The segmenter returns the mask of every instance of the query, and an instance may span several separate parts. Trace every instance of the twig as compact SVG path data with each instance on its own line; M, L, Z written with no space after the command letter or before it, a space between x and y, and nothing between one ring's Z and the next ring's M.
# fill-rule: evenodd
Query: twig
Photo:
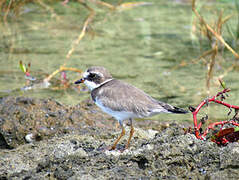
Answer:
M43 0L37 0L38 4L42 6L44 8L51 12L52 16L53 17L55 17L58 21L60 19L55 12L54 9L47 5L43 2L41 1Z
M61 66L60 68L56 70L46 78L45 77L44 82L49 82L53 76L54 77L57 73L59 73L63 71L71 71L81 73L82 71L78 69L74 68Z
M102 1L94 0L93 0L95 3L106 7L112 10L115 10L116 8L116 6L114 6L108 3Z
M3 19L5 24L6 24L7 20L7 17L9 13L11 5L12 5L12 0L10 0L7 8L7 11L6 11Z
M213 75L213 71L215 63L216 56L218 51L217 42L214 46L211 57L211 60L209 64L208 72L207 76L207 80L206 84L207 82L207 88L209 92L210 86L210 79L211 79Z
M213 127L219 125L223 126L225 124L230 124L234 125L239 126L239 124L233 120L229 121L225 121L217 122L210 124L206 130L205 129L204 133L200 133L201 125L202 127L202 123L201 121L198 125L197 116L197 115L199 111L203 106L209 104L207 103L213 102L219 104L220 104L229 108L230 109L232 109L239 110L239 106L232 105L224 102L220 100L216 99L219 96L223 95L231 90L226 88L222 91L218 93L214 96L203 101L198 105L196 109L192 108L190 108L192 112L193 116L194 126L195 134L198 139L204 140L209 131L209 130L215 128Z
M95 15L95 13L93 9L88 6L85 2L79 1L80 3L90 11L90 13L87 18L86 21L85 21L81 32L76 40L77 41L74 41L71 48L68 52L66 56L67 59L69 59L73 52L74 52L75 48L79 43L84 36L86 32L87 28L89 24L93 19L93 18ZM63 66L65 66L66 62L65 62Z

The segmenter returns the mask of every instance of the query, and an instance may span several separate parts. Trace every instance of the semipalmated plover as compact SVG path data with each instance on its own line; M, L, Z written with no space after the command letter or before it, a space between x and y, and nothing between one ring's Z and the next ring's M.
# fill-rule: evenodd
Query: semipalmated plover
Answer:
M163 113L174 113L183 114L188 112L185 110L157 100L153 98L141 90L127 83L113 78L109 72L103 67L94 66L89 68L88 70L83 73L83 78L75 82L75 84L83 83L89 88L91 92L91 96L96 105L100 107L104 112L112 116L117 119L120 125L122 130L120 135L115 142L111 148L111 149L115 149L117 144L121 138L121 137L125 135L125 131L123 123L124 119L129 119L130 124L131 128L130 133L126 147L126 150L129 146L130 142L134 132L132 121L133 118L142 118L151 116L156 114Z

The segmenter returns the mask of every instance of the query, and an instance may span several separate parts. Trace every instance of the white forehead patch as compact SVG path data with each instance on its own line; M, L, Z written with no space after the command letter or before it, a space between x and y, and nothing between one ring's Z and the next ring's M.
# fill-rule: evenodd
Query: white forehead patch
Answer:
M83 73L83 78L85 78L89 75L89 71L88 73L87 71Z

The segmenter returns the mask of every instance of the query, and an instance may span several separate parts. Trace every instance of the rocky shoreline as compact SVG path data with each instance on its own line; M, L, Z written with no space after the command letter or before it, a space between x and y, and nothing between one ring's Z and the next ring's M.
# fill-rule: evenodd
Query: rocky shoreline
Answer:
M0 179L113 179L223 179L239 179L239 143L232 143L224 147L219 147L213 142L197 140L193 134L184 134L183 126L175 123L165 124L165 123L145 121L144 124L147 124L147 129L138 122L135 123L135 134L130 149L120 152L127 140L127 135L119 144L117 150L111 151L107 150L107 147L112 144L114 140L119 134L120 130L117 129L115 121L110 117L102 113L90 100L73 107L69 107L61 104L51 99L43 100L21 97L8 97L0 99ZM128 128L125 132L129 132Z

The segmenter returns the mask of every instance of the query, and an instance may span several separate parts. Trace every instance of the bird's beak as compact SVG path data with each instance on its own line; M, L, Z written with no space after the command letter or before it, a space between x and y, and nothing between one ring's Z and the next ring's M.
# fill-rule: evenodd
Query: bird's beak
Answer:
M74 82L74 84L77 84L84 83L85 79L83 78L81 78L81 79Z

